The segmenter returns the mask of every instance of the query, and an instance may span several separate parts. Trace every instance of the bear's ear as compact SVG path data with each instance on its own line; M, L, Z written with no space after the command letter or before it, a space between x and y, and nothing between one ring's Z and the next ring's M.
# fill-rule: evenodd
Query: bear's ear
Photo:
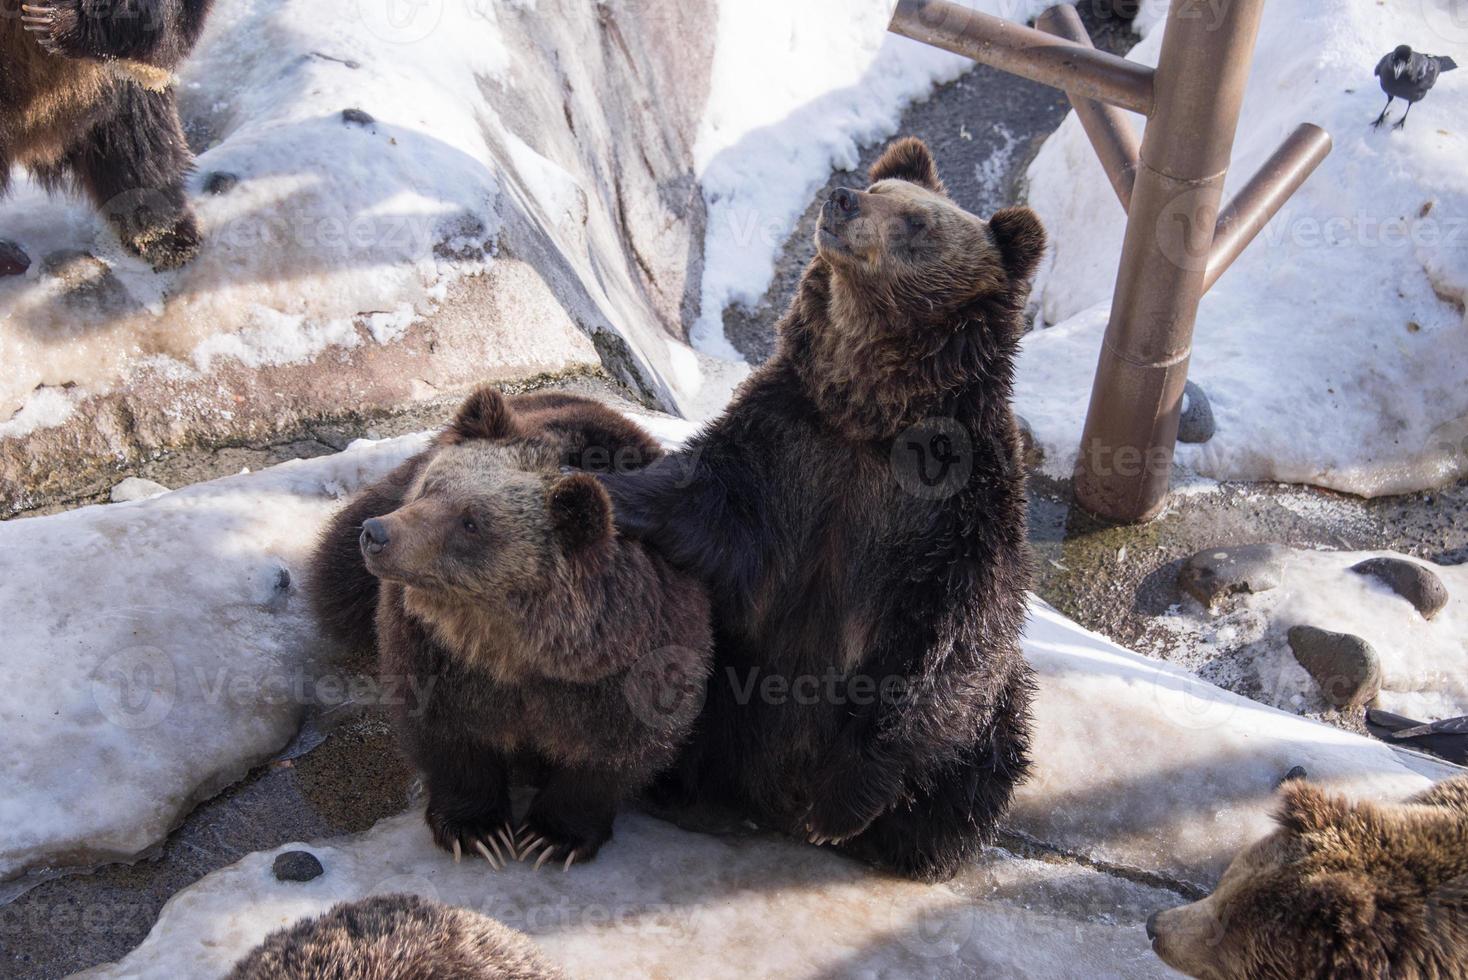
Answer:
M445 434L446 441L453 443L477 439L500 440L518 435L518 426L513 412L501 394L496 389L486 386L478 389L465 401Z
M1306 837L1344 828L1351 820L1352 806L1345 798L1326 794L1322 789L1302 780L1293 780L1286 783L1281 791L1281 807L1277 814L1279 824L1297 836Z
M922 140L915 137L907 137L890 144L870 170L869 177L871 183L892 179L904 180L924 187L939 194L947 193L938 173L936 163L928 147Z
M1003 259L1003 264L1013 280L1028 280L1033 276L1046 245L1046 234L1037 214L1028 207L1010 207L997 212L989 219L989 228Z
M561 544L571 552L609 540L614 534L613 513L610 497L595 477L585 474L575 474L561 479L554 483L548 491L547 501L551 524Z

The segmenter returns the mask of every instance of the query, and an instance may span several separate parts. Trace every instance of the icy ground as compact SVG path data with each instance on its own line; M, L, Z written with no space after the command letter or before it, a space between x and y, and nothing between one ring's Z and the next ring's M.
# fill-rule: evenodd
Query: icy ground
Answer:
M1386 552L1291 551L1283 561L1279 587L1223 601L1213 613L1190 597L1157 620L1174 638L1167 656L1235 690L1246 690L1252 697L1297 713L1321 714L1329 708L1316 683L1296 661L1285 635L1293 625L1307 625L1362 637L1377 651L1383 663L1382 689L1375 705L1413 719L1436 720L1468 715L1468 566L1445 566L1409 558L1432 571L1448 589L1448 605L1428 621L1409 602L1372 577L1350 573L1351 567L1374 556L1405 557Z
M318 675L310 655L320 644L300 586L307 555L317 531L345 497L378 478L422 444L422 437L410 437L187 488L139 502L90 507L50 517L0 522L0 608L6 613L0 660L7 682L0 690L0 726L6 744L0 770L0 882L29 869L85 866L133 858L151 848L198 803L241 777L251 766L275 754L294 737L307 703L353 696L341 675Z
M1468 474L1468 323L1465 319L1468 279L1468 72L1447 73L1400 131L1369 126L1385 101L1372 72L1377 60L1399 42L1468 64L1468 23L1452 0L1323 1L1266 5L1224 198L1233 194L1299 122L1314 122L1333 135L1334 152L1206 297L1199 313L1190 373L1211 398L1218 434L1205 445L1180 447L1178 462L1206 477L1307 483L1372 496L1441 485ZM1073 114L1050 139L1029 170L1029 202L1043 217L1055 245L1036 292L1043 321L1055 325L1028 336L1020 364L1018 404L1046 449L1046 473L1067 478L1073 465L1120 251L1125 216ZM1153 28L1128 57L1155 65L1163 31ZM1137 23L1147 28L1159 22L1165 5L1150 1Z

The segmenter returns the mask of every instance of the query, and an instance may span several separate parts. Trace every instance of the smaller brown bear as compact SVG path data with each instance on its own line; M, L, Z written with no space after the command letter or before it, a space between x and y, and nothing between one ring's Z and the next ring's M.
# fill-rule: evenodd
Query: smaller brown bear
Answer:
M712 658L709 602L699 581L675 570L642 544L616 535L607 492L587 473L563 475L565 443L519 417L498 393L485 388L469 399L441 442L421 459L398 508L361 521L360 548L366 571L382 581L375 617L380 670L386 678L413 679L408 689L425 693L421 703L403 705L397 719L409 756L426 775L428 823L439 846L455 854L476 849L497 869L507 857L572 862L592 858L611 834L617 808L674 761L701 707ZM539 790L519 831L511 831L511 768L529 776ZM582 412L585 406L561 405L559 414Z
M1168 966L1203 980L1287 980L1294 978L1333 978L1337 980L1438 980L1468 977L1468 775L1443 782L1399 805L1352 803L1298 780L1285 786L1277 831L1238 854L1210 896L1192 904L1153 915L1146 926L1155 952Z
M339 904L320 916L303 920L270 934L262 944L236 964L226 980L325 980L345 977L378 980L558 980L564 974L549 963L528 937L488 917L467 909L450 907L412 895L396 894Z

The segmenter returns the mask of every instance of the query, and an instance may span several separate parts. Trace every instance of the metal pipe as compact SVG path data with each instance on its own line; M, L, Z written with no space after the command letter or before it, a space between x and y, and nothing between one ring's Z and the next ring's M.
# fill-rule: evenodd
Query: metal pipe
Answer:
M1231 0L1201 17L1191 4L1171 4L1155 79L1156 100L1143 139L1111 314L1099 359L1075 473L1074 490L1077 501L1090 512L1124 522L1154 518L1166 500L1196 312L1202 293L1219 205L1264 0Z
M1140 138L1128 119L1118 107L1069 93L1069 100L1113 187L1124 210L1129 210L1132 190L1139 159ZM1092 41L1075 7L1068 2L1047 9L1035 21L1037 28L1077 44L1092 48Z
M1110 54L944 0L900 0L888 30L1012 73L1087 98L1104 101L1138 113L1149 114L1153 106L1153 69Z
M1244 187L1240 189L1220 214L1216 226L1206 268L1203 287L1206 292L1231 265L1332 150L1332 138L1323 128L1307 123L1299 126L1264 163Z

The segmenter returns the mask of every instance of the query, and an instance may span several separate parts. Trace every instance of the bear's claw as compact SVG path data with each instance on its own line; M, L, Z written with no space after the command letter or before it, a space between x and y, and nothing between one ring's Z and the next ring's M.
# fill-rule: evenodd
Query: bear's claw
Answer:
M473 843L475 847L495 871L503 870L503 857L497 859L486 844L484 840L477 840Z
M508 823L503 828L497 831L497 835L500 842L504 844L509 854L511 860L519 860L519 854L516 842L517 836Z
M56 37L57 12L53 6L34 4L22 4L22 27L34 36L41 47L49 53L55 55L62 53Z

